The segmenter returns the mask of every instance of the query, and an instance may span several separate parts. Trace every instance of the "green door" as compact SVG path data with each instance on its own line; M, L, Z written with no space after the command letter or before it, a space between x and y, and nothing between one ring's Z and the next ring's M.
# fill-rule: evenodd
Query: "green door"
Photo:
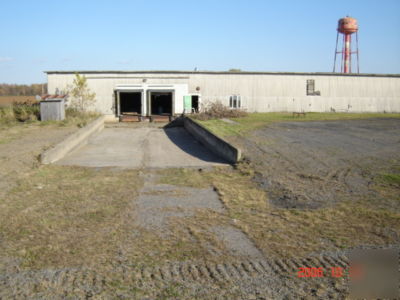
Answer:
M192 98L189 94L189 96L184 96L184 112L187 113L191 113L192 105Z

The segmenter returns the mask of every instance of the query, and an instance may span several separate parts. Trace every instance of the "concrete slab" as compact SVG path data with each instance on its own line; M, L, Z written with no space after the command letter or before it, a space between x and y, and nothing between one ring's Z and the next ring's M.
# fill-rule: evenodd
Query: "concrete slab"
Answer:
M134 168L156 168L179 167L204 167L216 165L224 165L226 162L219 158L203 146L196 140L183 128L178 127L166 129L150 127L132 128L106 128L98 134L93 136L89 139L87 144L75 150L62 159L57 162L57 164L66 165L72 165L92 167L111 167Z

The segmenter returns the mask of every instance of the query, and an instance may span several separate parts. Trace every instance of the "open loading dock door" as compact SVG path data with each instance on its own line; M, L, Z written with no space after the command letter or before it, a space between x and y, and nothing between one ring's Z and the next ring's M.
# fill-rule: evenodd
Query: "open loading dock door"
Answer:
M173 92L150 92L150 115L170 116L172 115L173 107Z
M117 91L117 102L118 108L117 115L120 119L120 121L124 121L133 122L141 121L143 100L143 93L140 91Z
M187 95L188 91L188 86L185 84L117 84L114 89L114 93L115 101L112 108L115 112L115 116L121 121L158 121L167 122L172 120L177 113L183 113L184 110L182 100L185 94Z
M141 115L142 109L142 93L140 92L121 92L119 93L120 115Z

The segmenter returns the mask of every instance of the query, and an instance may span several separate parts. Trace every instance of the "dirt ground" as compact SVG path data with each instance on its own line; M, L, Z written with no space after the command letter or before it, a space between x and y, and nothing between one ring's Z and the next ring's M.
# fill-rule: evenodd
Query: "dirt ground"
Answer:
M242 217L246 224L242 228L257 224L256 229L248 230L248 234L265 253L278 256L307 255L314 253L331 253L345 249L374 246L389 247L399 247L400 237L400 204L399 182L400 168L400 119L344 120L317 122L289 122L272 124L267 127L250 132L244 137L231 137L230 139L243 148L250 166L252 179L265 193L265 198L270 207L264 209L265 219L258 215L247 214Z
M400 234L399 187L396 179L399 172L400 119L287 123L273 124L251 132L244 137L230 137L232 141L243 148L246 160L234 167L160 169L132 169L39 165L37 157L40 152L76 129L48 127L16 127L0 132L1 180L3 187L0 198L0 298L83 299L344 299L348 291L348 275L334 279L328 274L331 267L348 268L347 250L357 247L399 247ZM323 267L327 274L321 278L297 278L299 267Z
M39 165L39 154L51 146L63 140L67 136L78 129L76 126L68 126L62 127L55 125L42 126L38 124L27 124L29 125L20 124L15 126L0 129L0 181L0 198L4 197L5 193L13 187L17 183L19 179L30 176L32 170Z

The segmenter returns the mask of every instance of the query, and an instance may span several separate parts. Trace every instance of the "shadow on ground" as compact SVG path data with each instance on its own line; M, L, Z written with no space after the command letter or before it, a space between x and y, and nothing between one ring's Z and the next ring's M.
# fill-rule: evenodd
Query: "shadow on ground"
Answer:
M167 136L170 140L172 142L181 150L192 156L204 161L214 163L225 163L225 161L217 156L207 149L200 143L182 127L176 127L172 128L165 128L164 131Z
M91 167L111 167L134 168L207 167L217 165L224 165L227 163L218 157L202 145L183 128L178 127L166 129L153 127L135 126L127 127L121 127L105 128L102 132L90 138L87 144L69 154L57 163L63 165L71 165Z

